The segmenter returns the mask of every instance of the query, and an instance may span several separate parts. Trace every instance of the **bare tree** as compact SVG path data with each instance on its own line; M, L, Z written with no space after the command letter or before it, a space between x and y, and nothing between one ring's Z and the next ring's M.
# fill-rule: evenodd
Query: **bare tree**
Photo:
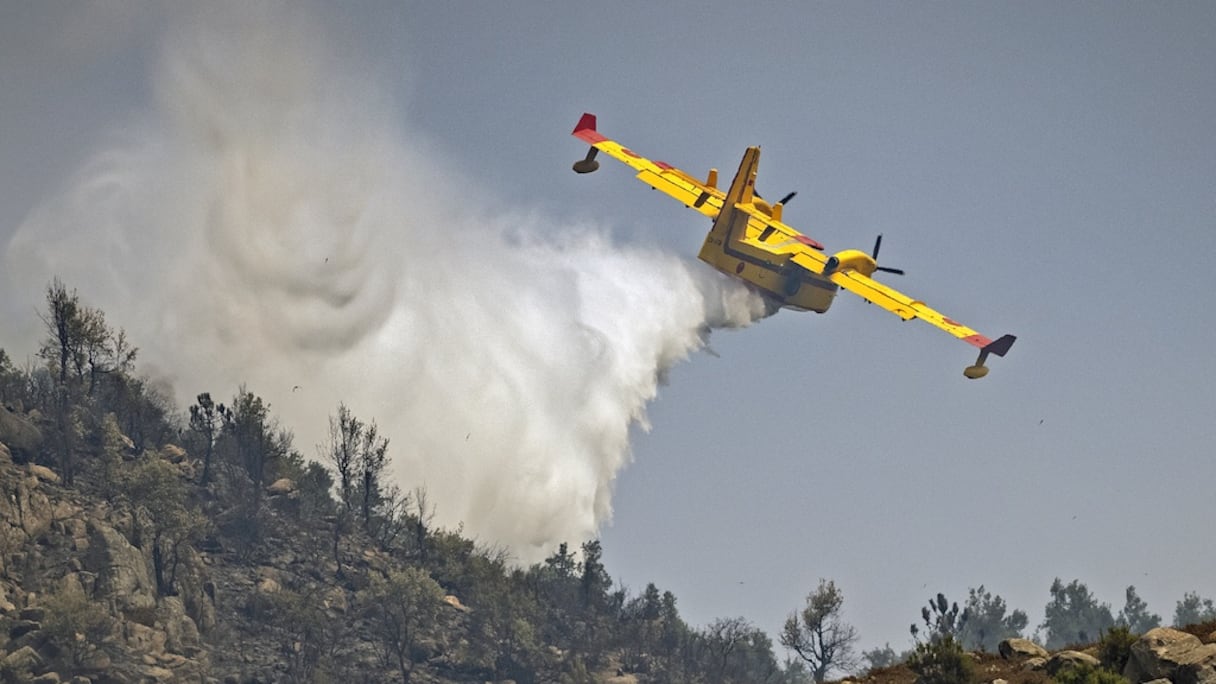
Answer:
M387 465L388 438L380 437L374 420L363 431L358 447L357 467L360 477L360 488L362 513L364 529L371 534L373 513L383 501L383 473Z
M702 636L705 646L713 660L712 665L716 671L712 677L712 681L724 683L735 682L767 682L778 672L779 668L772 654L771 641L764 633L742 617L716 619L706 628Z
M338 405L338 415L329 419L330 439L323 452L324 459L333 466L338 477L339 497L344 508L349 511L353 506L359 441L363 430L363 424L355 417L344 403Z
M329 418L330 440L322 451L323 458L332 465L338 477L339 496L344 509L354 511L357 502L365 530L371 533L373 516L383 499L383 486L382 477L387 464L388 439L380 436L375 421L368 424L355 417L344 403L339 403L337 416Z
M416 514L413 518L414 534L414 541L418 555L423 560L427 559L428 541L436 512L435 504L429 500L427 489L423 486L419 486L414 489L412 498ZM565 549L565 543L561 547Z
M805 607L800 611L790 615L785 623L779 642L785 647L792 650L807 663L816 682L823 682L831 670L850 670L858 665L853 652L858 636L855 628L842 621L841 614L843 594L832 581L820 579L817 589L807 596Z

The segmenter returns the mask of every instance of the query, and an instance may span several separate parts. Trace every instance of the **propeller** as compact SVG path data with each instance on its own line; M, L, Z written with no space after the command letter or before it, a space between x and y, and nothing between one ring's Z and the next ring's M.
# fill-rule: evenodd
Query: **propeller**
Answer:
M778 203L784 205L788 203L791 199L797 195L797 191L791 191L782 198ZM753 194L760 199L764 199L762 195L758 192L753 190Z
M880 250L882 240L882 236L880 233L877 237L871 256L877 262L878 255ZM876 270L897 275L905 275L904 271L900 269L890 268L877 265Z

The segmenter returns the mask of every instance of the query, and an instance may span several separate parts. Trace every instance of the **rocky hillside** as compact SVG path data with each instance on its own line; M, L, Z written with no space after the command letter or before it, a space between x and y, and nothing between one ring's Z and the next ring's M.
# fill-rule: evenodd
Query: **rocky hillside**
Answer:
M428 630L429 637L406 643L409 669L395 668L365 610L365 590L379 577L392 573L396 561L372 545L334 537L334 518L327 527L296 525L301 502L293 482L281 479L267 486L269 530L255 549L239 547L215 533L182 548L173 568L173 591L158 589L156 545L148 542L148 530L124 503L65 486L55 469L24 461L26 446L39 437L35 424L8 412L6 436L24 445L16 451L0 442L0 519L0 679L6 682L105 684L171 682L263 682L358 681L483 682L492 670L475 667L468 620L476 609L452 594L443 594L440 610L428 618L442 628ZM1141 636L1123 654L1122 675L1132 683L1216 684L1216 624L1183 631L1161 628ZM1046 683L1071 670L1101 667L1103 654L1097 646L1048 653L1029 641L1017 639L1001 643L1001 654L971 654L977 681L1015 684ZM185 482L197 479L198 463L179 447L167 445L156 456ZM905 664L872 672L855 680L867 684L914 684L918 677ZM618 653L602 671L561 678L570 681L637 682L647 679L623 673Z
M76 411L67 431L34 409L0 407L0 573L0 683L93 684L332 682L704 682L805 683L805 671L777 665L767 636L739 621L693 630L680 621L673 596L650 585L640 597L616 590L598 560L599 543L584 544L581 562L564 545L542 565L513 569L501 553L479 547L456 532L428 529L424 504L405 514L386 496L360 525L356 507L335 502L329 477L284 451L271 460L251 460L249 455L274 450L273 432L230 415L207 476L201 459L167 438L183 433L164 421L145 421L139 445L119 429L119 420L100 403L80 401L93 412ZM1022 639L1004 641L998 654L967 654L971 681L989 684L1114 684L1120 675L1131 683L1216 684L1216 622L1181 630L1163 629L1052 653ZM874 684L961 684L960 678L926 678L905 664L866 673L855 681ZM243 395L234 404L259 416L257 398ZM128 416L148 416L147 405L133 403Z
M1002 642L998 653L972 653L973 673L976 682L1002 684L1045 684L1056 681L1098 683L1098 673L1112 677L1104 681L1113 681L1117 671L1130 684L1216 684L1216 623L1191 626L1185 631L1167 628L1156 628L1119 647L1108 647L1105 651L1099 644L1083 645L1051 652L1026 639L1009 639ZM904 664L869 672L863 677L850 681L868 684L916 684L918 676ZM1202 637L1190 632L1203 633Z
M400 675L384 660L381 643L354 608L374 574L388 574L393 562L383 553L340 540L341 573L335 558L333 533L290 524L298 502L293 484L283 479L267 487L269 525L256 550L231 548L219 535L182 547L174 569L173 592L158 592L153 546L128 507L63 486L61 475L44 465L14 463L12 448L0 444L0 528L0 682L119 684L129 682L249 682L326 681L341 675L353 681L400 681ZM446 595L434 620L449 627L411 645L415 681L485 681L479 673L454 671L447 653L460 645L443 642L443 635L457 632L468 610L456 596ZM166 446L158 455L187 481L196 477L197 464L178 447Z

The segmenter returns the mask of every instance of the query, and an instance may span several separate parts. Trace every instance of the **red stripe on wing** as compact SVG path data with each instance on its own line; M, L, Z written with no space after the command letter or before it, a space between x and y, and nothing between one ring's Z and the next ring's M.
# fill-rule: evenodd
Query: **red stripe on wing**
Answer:
M975 334L962 339L966 342L981 349L990 344L991 344L992 340L980 334Z
M824 250L824 246L819 242L804 235L797 235L794 239L799 242L812 248L820 251Z

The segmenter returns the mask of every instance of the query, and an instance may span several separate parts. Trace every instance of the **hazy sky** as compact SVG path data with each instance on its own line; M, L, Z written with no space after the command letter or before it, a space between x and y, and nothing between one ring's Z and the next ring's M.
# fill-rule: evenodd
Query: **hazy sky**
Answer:
M612 522L601 531L609 571L636 592L649 580L676 593L683 615L694 624L741 614L773 635L821 577L834 579L845 593L845 617L860 629L864 646L908 647L907 627L938 590L957 600L981 583L1040 623L1052 578L1081 579L1117 612L1129 583L1168 621L1185 590L1215 596L1216 549L1202 532L1216 507L1216 362L1208 349L1216 325L1216 5L1209 3L717 3L416 2L314 8L317 48L359 67L349 100L334 110L358 113L363 97L397 118L401 148L440 167L400 189L394 201L424 206L436 232L471 205L543 227L537 233L560 241L562 226L598 225L622 247L694 256L709 224L606 159L599 174L577 177L569 167L586 149L568 134L582 111L596 112L602 133L699 176L713 166L729 178L747 144L763 145L758 187L771 196L797 190L784 219L834 250L869 246L884 233L883 263L908 271L892 284L993 338L1010 331L1019 341L982 382L962 378L972 349L921 323L900 320L843 292L828 315L784 312L742 330L714 332L711 349L675 366L647 411L650 430L632 429L632 460L614 481ZM45 202L63 192L93 155L159 107L152 75L178 18L155 4L0 2L0 241L8 240ZM17 350L37 301L15 290L1 293L0 345Z

